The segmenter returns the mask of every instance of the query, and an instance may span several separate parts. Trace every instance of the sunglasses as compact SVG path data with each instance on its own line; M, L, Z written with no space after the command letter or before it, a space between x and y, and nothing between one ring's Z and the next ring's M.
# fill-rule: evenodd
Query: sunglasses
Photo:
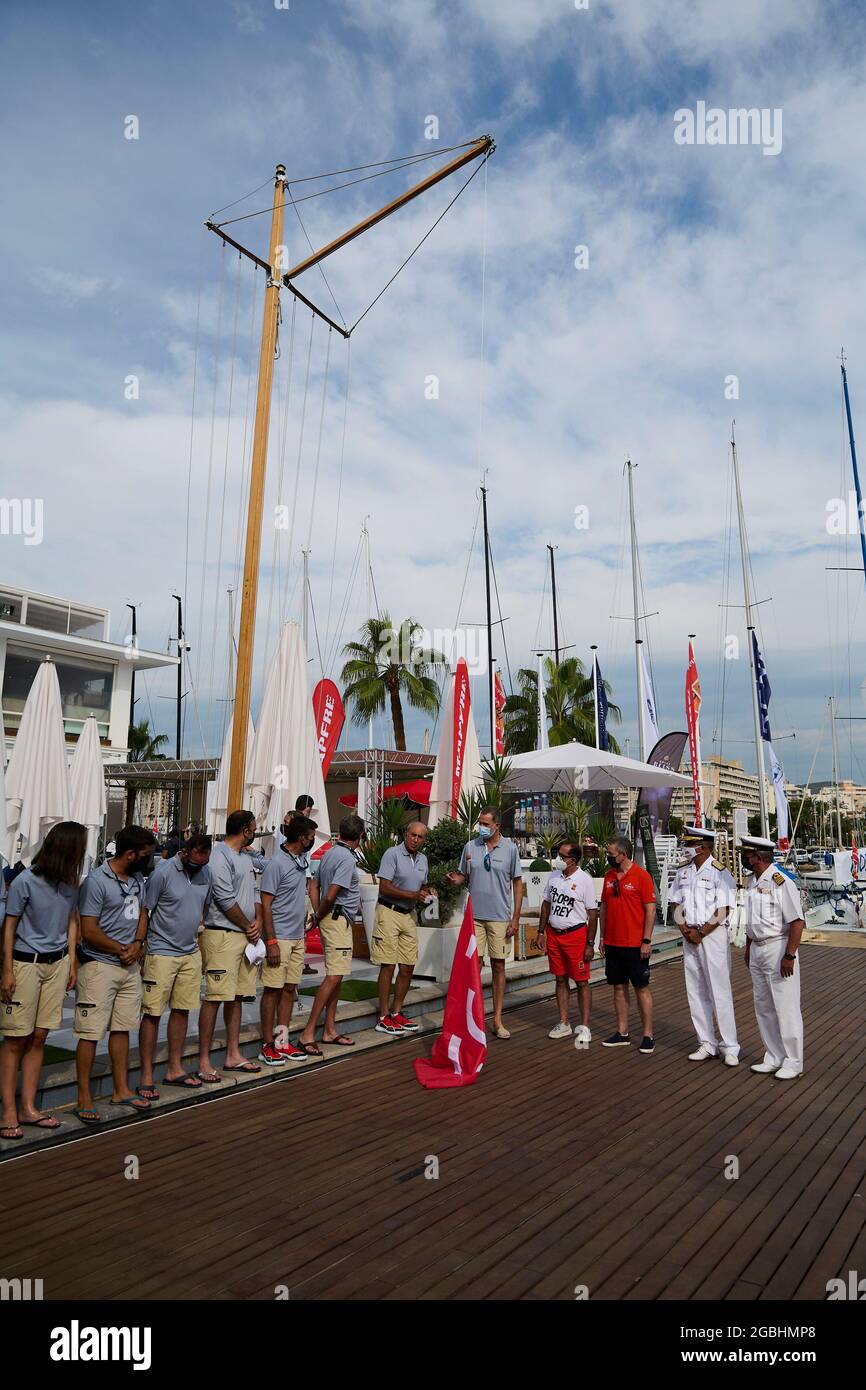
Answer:
M612 883L612 891L614 897L619 898L620 896L620 888L618 880L615 877Z
M489 873L491 870L491 857L489 852L485 851L483 857L483 861L484 867Z

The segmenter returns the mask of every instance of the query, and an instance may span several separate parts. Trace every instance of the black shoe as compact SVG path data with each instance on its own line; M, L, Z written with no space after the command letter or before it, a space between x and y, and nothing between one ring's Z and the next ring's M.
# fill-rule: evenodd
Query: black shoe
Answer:
M630 1038L628 1034L623 1034L616 1032L602 1042L603 1047L618 1047L630 1045Z
M639 1050L641 1054L649 1055L654 1052L654 1040L652 1036L645 1035L642 1040Z

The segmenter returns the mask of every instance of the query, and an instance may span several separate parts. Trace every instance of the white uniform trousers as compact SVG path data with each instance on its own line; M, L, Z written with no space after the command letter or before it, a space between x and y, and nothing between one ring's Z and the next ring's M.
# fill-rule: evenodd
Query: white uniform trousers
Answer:
M737 1057L740 1049L737 1037L730 976L731 950L726 926L722 924L706 936L699 946L684 941L684 969L688 1002L693 1024L700 1044L714 1056L719 1052ZM714 1015L721 1038L721 1043L717 1042Z
M798 955L791 977L781 976L781 960L787 949L787 937L760 941L752 940L750 948L750 966L757 1023L765 1047L764 1062L779 1068L789 1068L799 1073L803 1072L804 1032L800 1001L800 969Z

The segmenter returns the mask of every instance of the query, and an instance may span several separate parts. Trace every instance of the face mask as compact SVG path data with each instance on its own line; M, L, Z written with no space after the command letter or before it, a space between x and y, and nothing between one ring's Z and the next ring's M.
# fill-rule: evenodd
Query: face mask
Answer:
M557 856L553 861L552 867L558 870L564 870L566 866L566 861L561 856Z
M696 855L695 849L690 847L684 847L681 852L681 856L684 863L688 863L693 861Z
M493 834L492 828L488 826L479 826L478 833L479 838L483 841L489 840Z
M618 869L619 867L619 861L615 856L608 854L607 859L608 864L611 868Z
M197 875L204 866L202 865L196 864L189 860L183 861L186 874L191 877Z

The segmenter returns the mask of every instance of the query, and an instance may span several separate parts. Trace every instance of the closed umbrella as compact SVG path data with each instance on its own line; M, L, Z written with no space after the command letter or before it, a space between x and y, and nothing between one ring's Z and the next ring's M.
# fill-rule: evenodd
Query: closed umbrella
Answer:
M104 824L106 813L106 796L104 770L96 719L92 714L87 718L75 748L70 768L71 808L71 818L88 828L86 855L91 862L95 859L97 852L98 836Z
M228 807L229 778L233 727L233 714L228 727L220 761L219 769L212 796L208 800L207 830L211 835L222 834L225 830L225 822L230 810L249 809L256 811L257 815L263 808L263 802L257 805L247 781L245 788L244 807ZM248 727L246 751L246 769L248 780L255 734L252 718L248 716Z
M254 795L260 797L266 808L260 819L263 829L272 833L280 826L286 814L293 812L296 800L305 793L312 797L318 826L315 838L320 845L330 840L330 829L313 708L309 686L307 659L299 625L289 621L282 628L278 645L270 666L258 718L252 753L246 774Z
M55 823L71 819L71 799L59 681L54 663L47 657L41 664L27 697L6 774L6 842L5 857L11 861L20 835L19 858L28 863L40 846L47 832Z
M454 743L455 709L461 687L461 681L465 681L464 691L468 694L468 675L458 670L452 679L450 690L442 711L442 726L429 796L429 827L434 826L440 820L451 816L455 753ZM484 790L484 781L478 740L469 703L458 799L464 792L471 793Z

